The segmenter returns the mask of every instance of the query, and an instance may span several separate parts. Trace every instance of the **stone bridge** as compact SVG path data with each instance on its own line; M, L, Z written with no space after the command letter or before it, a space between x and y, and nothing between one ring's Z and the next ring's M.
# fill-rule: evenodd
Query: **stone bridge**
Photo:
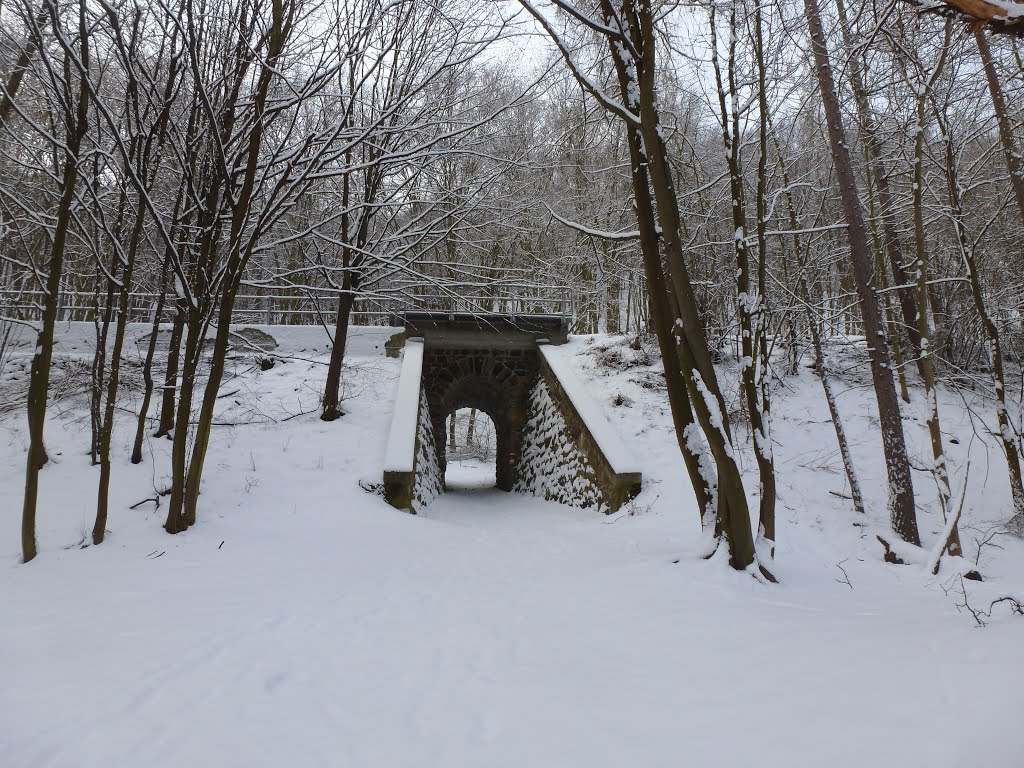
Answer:
M405 353L385 460L384 481L385 497L393 506L416 513L443 491L446 460L445 425L448 417L461 408L474 408L488 415L496 431L496 488L529 493L568 504L613 512L640 491L640 469L574 374L560 346L567 341L567 319L552 315L500 315L409 311L405 316Z

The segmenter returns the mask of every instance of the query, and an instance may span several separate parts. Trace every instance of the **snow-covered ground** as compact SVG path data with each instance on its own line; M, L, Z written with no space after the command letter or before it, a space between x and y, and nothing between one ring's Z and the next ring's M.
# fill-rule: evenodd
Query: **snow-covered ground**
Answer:
M267 329L281 342L275 367L262 372L247 353L233 362L207 464L198 525L172 538L160 528L166 506L144 501L166 486L169 444L154 440L141 466L127 463L135 393L127 393L118 433L108 539L99 547L82 547L93 520L96 474L86 455L89 416L73 381L60 390L46 434L52 462L42 473L38 559L19 565L19 522L26 439L23 413L11 408L0 414L0 762L5 768L174 766L549 767L809 766L1017 767L1023 764L1016 732L1024 706L1024 619L998 611L983 629L958 607L948 572L931 578L920 567L885 565L870 529L884 525L884 476L872 397L855 370L836 382L869 505L868 520L858 520L850 507L820 385L808 369L784 379L776 392L774 438L779 477L778 585L765 585L700 556L704 542L653 361L610 338L573 340L575 370L645 470L645 492L612 517L492 490L493 467L452 463L447 476L452 489L418 518L399 512L360 488L359 480L378 481L400 362L382 356L389 329L356 329L345 379L345 417L327 425L314 410L325 371L323 331ZM987 532L1009 512L1001 454L955 392L941 402L954 467L973 457L962 538L972 561ZM982 548L979 566L987 582L967 584L971 603L985 608L994 596L1024 593L1024 545L1003 535ZM919 517L926 547L940 534L930 479L918 471ZM0 378L0 405L16 398L25 378L18 360ZM907 429L918 464L927 456L926 432L908 408ZM62 337L62 355L88 359L87 335L73 330Z

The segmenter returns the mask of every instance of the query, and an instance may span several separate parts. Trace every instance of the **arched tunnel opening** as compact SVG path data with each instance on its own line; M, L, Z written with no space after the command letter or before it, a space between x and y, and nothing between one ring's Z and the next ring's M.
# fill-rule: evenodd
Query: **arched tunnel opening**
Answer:
M483 410L467 407L456 409L446 417L445 448L445 486L448 491L455 491L496 487L497 435L495 424L491 417Z

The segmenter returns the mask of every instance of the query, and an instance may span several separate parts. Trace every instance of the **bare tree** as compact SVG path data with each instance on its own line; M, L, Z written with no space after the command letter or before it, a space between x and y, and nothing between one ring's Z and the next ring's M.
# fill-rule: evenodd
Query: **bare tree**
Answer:
M868 236L851 159L819 8L816 0L804 0L804 10L809 29L817 79L827 125L831 152L848 228L847 233L860 306L866 334L874 388L880 416L883 448L889 475L890 521L894 532L910 544L921 544L917 525L912 481L900 413L899 404L892 373L887 339L873 282L873 263L867 245Z
M26 464L26 481L22 520L22 541L23 561L28 562L36 556L35 525L40 470L47 460L43 441L56 319L68 229L72 219L84 140L88 130L89 90L86 79L78 76L78 67L72 56L86 70L90 60L89 36L85 6L79 4L76 28L65 28L65 20L56 4L45 0L48 22L55 36L69 39L63 50L62 61L57 62L47 53L41 57L45 70L61 97L59 118L63 125L62 136L47 134L43 138L51 143L61 155L60 201L50 240L49 255L45 267L34 270L44 292L44 306L32 361L27 410L30 442ZM34 25L30 33L36 37L38 47L43 33L41 25Z

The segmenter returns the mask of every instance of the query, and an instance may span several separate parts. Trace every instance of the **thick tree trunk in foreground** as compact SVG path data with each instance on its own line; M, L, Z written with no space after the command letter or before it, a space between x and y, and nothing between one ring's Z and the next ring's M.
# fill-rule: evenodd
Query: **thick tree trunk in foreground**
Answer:
M735 108L731 115L726 102L737 93L736 72L737 21L735 3L730 10L727 76L724 80L717 54L713 59L724 153L729 175L736 277L740 353L739 358L740 390L745 399L753 440L754 452L759 471L759 534L768 544L769 550L774 554L776 484L770 438L767 390L764 379L767 375L767 350L764 344L765 297L764 274L765 230L763 218L765 206L767 123L761 32L761 13L759 2L755 8L755 49L758 64L759 118L759 149L756 234L761 258L756 292L751 282L750 241L740 148L740 117ZM716 15L713 6L710 15L711 47L718 51Z
M899 401L892 374L887 340L873 281L873 266L867 243L868 232L864 221L855 175L850 156L817 0L804 0L805 13L809 26L816 73L826 119L830 144L845 217L847 221L851 259L866 336L873 381L879 412L883 446L889 477L889 501L891 525L895 533L910 544L921 545L917 525L912 480L900 414Z
M681 218L666 145L663 137L656 105L655 40L652 9L649 0L642 0L634 10L625 14L632 42L640 53L640 60L634 62L636 74L631 74L621 52L613 43L610 47L618 69L622 93L628 99L634 87L639 93L640 131L642 135L641 162L649 167L658 223L660 224L671 286L675 294L684 370L691 402L716 464L718 479L719 526L729 548L730 564L741 571L757 561L745 490L731 438L727 413L700 318L680 239ZM765 563L759 565L764 577L774 580ZM636 127L629 129L630 140L636 141Z
M673 331L677 316L673 310L659 252L656 224L646 171L640 160L639 147L630 146L635 189L643 190L635 193L638 222L641 234L641 245L651 317L663 362L667 393L677 440L696 499L703 528L714 527L713 521L716 513L717 489L717 477L694 417L685 377L681 370L678 343Z

